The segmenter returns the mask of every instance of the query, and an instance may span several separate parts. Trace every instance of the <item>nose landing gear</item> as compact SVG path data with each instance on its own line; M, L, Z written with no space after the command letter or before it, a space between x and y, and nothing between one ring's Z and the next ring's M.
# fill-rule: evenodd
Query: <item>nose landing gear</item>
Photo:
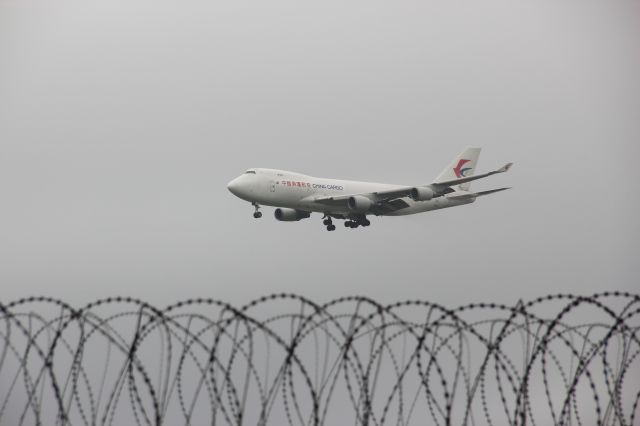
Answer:
M253 217L257 219L262 217L262 213L259 210L260 206L256 203L251 203L254 205L255 209L254 214L253 212Z

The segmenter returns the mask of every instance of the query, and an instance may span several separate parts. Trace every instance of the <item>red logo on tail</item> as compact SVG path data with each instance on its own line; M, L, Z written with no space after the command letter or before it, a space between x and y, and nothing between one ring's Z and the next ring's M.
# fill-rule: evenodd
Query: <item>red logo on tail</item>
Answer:
M460 159L457 165L453 170L458 178L460 178L464 177L467 172L471 170L471 168L470 167L466 168L462 168L462 166L470 161L471 160L464 159Z

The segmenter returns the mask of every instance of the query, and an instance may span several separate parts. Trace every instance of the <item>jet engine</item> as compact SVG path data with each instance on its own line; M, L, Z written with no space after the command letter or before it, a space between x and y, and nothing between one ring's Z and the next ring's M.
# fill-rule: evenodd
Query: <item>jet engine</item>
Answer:
M302 219L310 217L310 212L304 211L288 208L277 208L274 213L275 218L280 221L298 221Z
M410 195L413 200L418 201L427 201L431 200L434 196L434 192L431 188L427 187L413 187L411 191Z
M365 212L372 206L372 201L368 198L364 196L360 195L350 196L347 202L348 208L352 211L359 213Z

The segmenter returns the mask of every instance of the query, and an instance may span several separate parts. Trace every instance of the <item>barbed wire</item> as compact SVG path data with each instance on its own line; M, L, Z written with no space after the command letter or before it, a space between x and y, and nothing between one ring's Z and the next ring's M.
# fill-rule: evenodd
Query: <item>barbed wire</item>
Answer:
M31 297L0 305L0 425L176 425L229 424L328 425L341 424L374 425L637 425L640 411L640 346L639 337L640 295L620 292L608 292L587 296L563 294L547 296L512 306L490 303L471 304L451 309L428 301L411 300L385 305L363 296L344 297L320 305L293 293L261 297L240 308L212 299L190 299L160 309L138 299L119 297L100 299L78 309L54 298Z

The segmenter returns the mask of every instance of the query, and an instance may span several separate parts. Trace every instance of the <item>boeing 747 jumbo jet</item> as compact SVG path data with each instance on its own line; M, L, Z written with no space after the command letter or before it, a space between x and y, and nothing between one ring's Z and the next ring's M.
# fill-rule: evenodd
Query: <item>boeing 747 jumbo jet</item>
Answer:
M336 230L332 219L345 219L344 225L351 228L364 227L371 225L366 215L387 216L397 216L413 214L473 203L477 197L505 190L510 188L501 188L478 192L470 192L470 182L509 170L512 162L492 172L474 175L481 148L467 148L430 184L415 186L408 186L311 177L307 175L288 171L260 168L250 169L240 176L229 182L228 189L236 196L251 203L255 207L254 218L261 218L260 205L275 206L275 218L280 221L297 221L310 217L312 212L324 213L323 222L329 232Z

